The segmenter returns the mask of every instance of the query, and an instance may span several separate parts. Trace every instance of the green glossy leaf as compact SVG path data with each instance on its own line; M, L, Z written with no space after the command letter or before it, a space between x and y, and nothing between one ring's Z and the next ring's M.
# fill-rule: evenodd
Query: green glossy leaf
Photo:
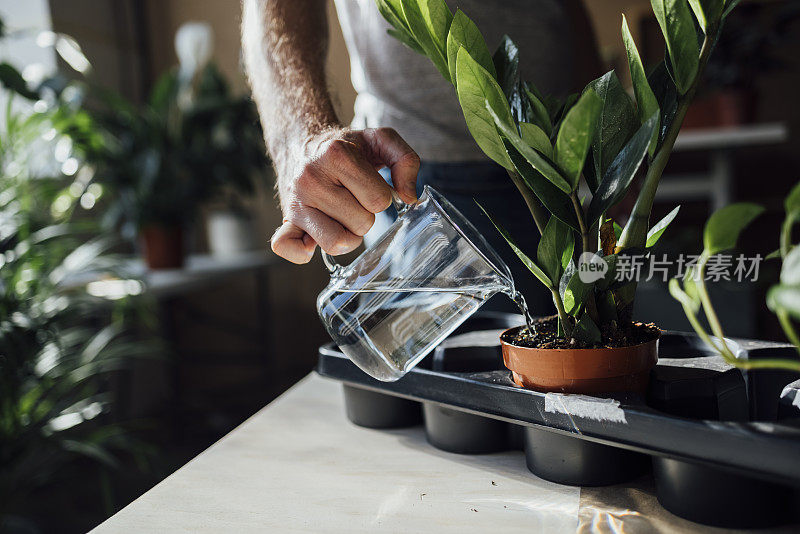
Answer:
M688 268L683 278L683 286L686 293L692 300L696 310L700 308L701 304L700 289L699 291L697 283L698 277L696 264Z
M514 117L517 122L523 122L528 120L528 113L523 102L519 72L519 50L513 41L505 34L493 56L493 63L495 67L496 75L497 80L507 98Z
M532 109L533 117L535 119L535 123L539 126L549 135L551 135L553 127L548 109L542 101L542 100L537 97L535 93L530 90L526 90L525 94Z
M584 313L573 329L572 337L583 343L588 345L598 343L601 341L601 332L597 326L587 313Z
M766 255L764 259L767 260L780 259L781 257L781 249L777 249L773 251Z
M724 0L689 0L689 3L700 25L704 32L708 30L709 24L715 24L721 16L724 4Z
M496 76L495 67L483 36L475 24L462 11L457 10L452 20L448 34L446 50L447 54L447 61L451 80L457 87L457 79L456 72L458 63L459 49L464 48L470 57L488 72L494 80Z
M542 174L535 170L507 139L503 139L508 154L515 168L527 185L550 213L575 230L580 231L576 215L569 196L546 179Z
M453 19L453 15L444 0L423 0L419 2L421 12L433 41L442 56L446 60L447 39L451 22Z
M518 257L523 263L546 287L551 288L552 286L550 281L544 271L520 249L510 234L484 209L482 205L476 201L479 207L488 218Z
M785 210L787 214L793 212L800 211L800 182L798 182L791 190L784 202Z
M613 160L636 130L639 125L634 105L627 93L623 88L615 72L611 71L592 82L587 86L594 90L602 101L601 113L597 122L592 147L592 165L585 174L590 190L594 192L605 174L606 170Z
M549 161L526 143L520 136L514 127L503 121L495 112L492 106L485 103L486 110L494 120L495 125L511 144L527 161L530 165L554 185L566 193L571 192L571 188L567 182Z
M575 274L576 270L575 262L571 259L564 268L564 271L561 278L559 282L559 286L558 290L559 294L563 301L568 284L571 279L571 277Z
M734 248L741 232L754 219L764 211L763 207L750 203L736 203L722 208L713 213L706 223L704 231L704 252L710 255Z
M496 162L506 168L514 168L509 160L496 126L501 124L507 129L515 129L514 122L504 94L492 75L484 68L462 47L457 54L457 92L467 126L471 134L484 153Z
M384 18L393 28L411 37L411 31L404 17L400 0L376 0L377 7L380 13Z
M564 227L564 238L560 245L561 249L561 259L562 273L572 261L575 248L575 235L573 234L569 225L564 224L562 220L558 222Z
M654 142L651 146L651 151L660 147L674 118L677 111L677 105L678 95L674 82L668 72L668 62L662 61L653 70L648 77L648 84L652 89L659 107L660 113L660 118L659 131Z
M401 0L402 12L411 33L416 41L425 52L425 54L434 64L447 81L452 79L449 71L447 58L444 51L438 47L431 34L428 25L423 14L418 0Z
M668 227L675 218L680 210L680 206L677 206L663 218L650 228L647 235L646 247L649 248L655 245Z
M800 286L787 286L782 284L774 286L768 291L767 298L768 307L774 312L780 310L784 310L790 314L795 320L800 320Z
M653 115L648 121L643 124L618 154L609 167L590 203L587 218L590 226L600 219L603 213L620 201L626 193L648 150L653 134L658 123L658 115Z
M425 53L416 41L411 35L402 31L391 28L387 29L387 33L391 36L397 39L405 45L411 49L416 52L424 55Z
M535 122L535 112L525 93L527 85L521 80L519 72L519 50L517 46L508 36L504 35L492 58L496 73L497 80L508 100L512 115L517 123L524 122Z
M570 261L574 246L574 237L570 228L553 215L546 225L539 242L537 252L537 263L542 269L551 281L551 287L557 287L559 283L564 266Z
M688 91L694 80L697 73L699 62L699 48L692 13L686 0L650 0L655 15L665 39L678 92L682 95Z
M553 124L553 130L557 131L566 114L575 104L581 95L578 93L572 93L562 100L552 97L543 101L548 108L551 114L551 120Z
M623 231L623 228L615 221L614 220L613 225L614 231L616 239L619 240L620 237Z
M725 18L729 15L734 8L742 1L740 0L726 0L725 7L722 17Z
M573 190L577 188L586 158L594 136L594 129L602 109L602 101L595 91L588 88L571 109L566 114L560 126L555 144L554 159Z
M638 50L629 30L625 16L623 14L622 31L623 39L628 59L629 68L634 90L640 122L644 123L655 113L659 112L659 105L648 81ZM656 146L655 138L650 147L649 151L651 155L654 153Z
M39 98L38 94L28 89L27 84L17 69L5 62L0 63L0 83L8 89L28 99L34 100Z
M696 313L699 309L699 302L697 302L691 297L681 288L680 281L676 278L672 278L669 282L668 286L670 294L691 312Z
M547 157L552 159L553 148L548 136L540 127L534 124L522 122L519 125L521 136L524 142Z
M584 298L587 292L591 288L591 284L585 284L576 271L569 278L562 296L562 300L566 312L571 315L576 315L583 304Z
M794 247L786 256L783 262L780 275L780 282L784 285L800 285L800 247Z

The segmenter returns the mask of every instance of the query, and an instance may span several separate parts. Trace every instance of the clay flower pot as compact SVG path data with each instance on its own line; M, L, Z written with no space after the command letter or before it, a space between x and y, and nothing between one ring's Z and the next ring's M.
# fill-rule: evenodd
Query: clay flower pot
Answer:
M688 129L697 129L721 127L734 127L754 122L757 98L754 91L747 89L736 89L717 90L707 95L696 98L689 107L682 127Z
M146 264L151 269L175 269L183 267L184 259L183 229L179 226L148 225L140 230L140 239Z
M505 366L512 371L513 380L519 386L544 392L580 393L585 394L616 392L636 392L644 394L648 384L650 371L657 363L658 338L636 345L614 348L586 349L545 349L522 347L510 344L503 340L504 335L514 329L509 329L501 335L502 352Z

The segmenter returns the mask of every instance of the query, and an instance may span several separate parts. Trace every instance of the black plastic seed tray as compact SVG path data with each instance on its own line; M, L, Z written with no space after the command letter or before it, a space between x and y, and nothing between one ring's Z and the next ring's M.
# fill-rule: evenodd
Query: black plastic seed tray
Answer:
M719 357L710 355L694 335L668 332L660 339L659 364L654 371L647 399L633 394L610 394L606 398L540 393L515 386L503 366L498 346L451 343L453 337L399 381L387 383L374 380L351 363L332 343L319 348L318 374L344 382L350 396L371 392L423 403L429 439L434 446L455 452L478 453L520 447L523 440L533 441L532 450L542 450L549 445L563 449L568 442L582 449L575 454L584 460L578 471L591 480L595 445L608 445L621 452L642 453L701 467L709 467L730 473L796 487L800 486L800 425L795 417L777 421L783 387L799 377L790 373L772 372L749 375L727 367ZM733 340L743 358L796 357L795 349L783 344L746 340ZM496 316L475 318L459 331L462 340L470 329L477 331L505 327L512 319ZM392 414L403 426L423 422L417 404L400 403L397 408L407 412ZM392 426L392 422L381 424L381 414L392 412L384 404L381 413L361 414L363 426ZM369 411L369 405L349 398L348 415L357 424L359 406ZM507 433L496 426L496 420L512 423ZM553 434L552 439L529 433L541 429ZM561 477L563 483L582 483L568 474ZM488 431L481 436L479 427L485 417ZM558 441L559 436L579 439L584 445L571 439ZM496 440L480 441L488 435L496 435ZM459 445L459 431L464 436Z

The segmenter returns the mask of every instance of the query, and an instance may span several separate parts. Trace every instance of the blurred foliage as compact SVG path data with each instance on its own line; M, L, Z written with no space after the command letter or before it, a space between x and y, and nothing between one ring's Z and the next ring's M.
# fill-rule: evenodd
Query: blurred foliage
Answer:
M787 67L786 50L789 40L798 34L792 30L800 20L800 2L793 0L766 10L763 5L741 5L729 17L721 33L715 50L707 65L706 88L742 88L751 87L754 81L765 73Z
M154 88L147 104L139 107L114 92L93 89L100 103L85 120L76 121L67 131L83 157L96 168L95 181L111 189L110 201L105 220L106 225L120 228L126 238L133 239L139 228L149 225L175 226L192 220L201 204L226 197L227 203L235 208L234 192L253 195L257 180L265 179L268 163L257 113L249 97L232 95L228 85L213 65L208 65L197 78L190 103L180 106L181 89L176 70L164 74Z
M108 252L114 244L89 217L80 217L81 208L91 209L103 188L91 183L92 171L77 155L70 131L92 122L82 107L81 89L53 79L34 90L5 83L18 78L18 73L0 79L7 102L5 123L0 126L0 529L8 516L19 514L31 494L51 484L67 466L88 459L108 468L119 467L121 455L144 462L149 448L131 436L126 426L113 421L109 383L115 372L125 368L133 358L158 354L155 344L136 339L124 326L136 309L124 299L112 303L88 295L85 283L110 275L129 278L118 258ZM100 141L96 136L82 140L85 147ZM15 107L31 95L37 100Z

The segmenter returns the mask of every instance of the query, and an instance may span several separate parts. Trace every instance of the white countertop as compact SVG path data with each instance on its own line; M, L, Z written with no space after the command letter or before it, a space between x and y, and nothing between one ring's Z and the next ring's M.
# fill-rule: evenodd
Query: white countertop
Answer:
M398 430L374 430L357 427L346 419L340 384L312 373L228 435L94 530L98 533L159 532L455 532L589 532L691 532L702 528L663 511L652 496L649 479L615 487L586 489L557 485L537 478L527 470L521 451L484 455L458 455L440 451L427 444L422 427Z

